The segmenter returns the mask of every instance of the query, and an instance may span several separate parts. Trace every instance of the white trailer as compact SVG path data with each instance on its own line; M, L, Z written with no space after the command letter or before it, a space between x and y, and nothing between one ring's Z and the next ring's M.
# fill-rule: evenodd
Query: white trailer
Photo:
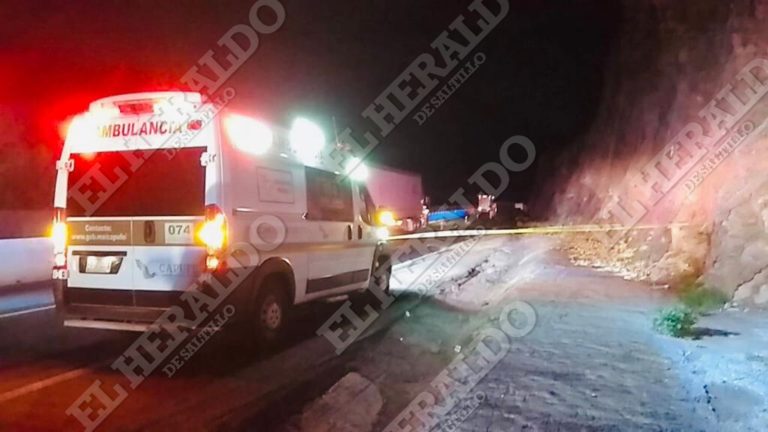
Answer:
M422 226L424 222L424 197L421 174L382 166L369 166L369 174L367 182L368 189L377 208L384 210L381 214L386 214L386 211L391 212L392 220L389 221L389 225L394 225L393 228L404 231L411 232Z

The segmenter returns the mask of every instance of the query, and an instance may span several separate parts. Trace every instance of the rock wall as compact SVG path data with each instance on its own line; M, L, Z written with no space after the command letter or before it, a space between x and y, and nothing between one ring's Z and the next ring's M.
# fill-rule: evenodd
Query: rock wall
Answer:
M710 286L735 296L735 301L768 306L768 135L759 127L768 117L768 96L762 97L744 114L726 97L729 93L747 101L747 92L768 82L768 69L752 68L753 88L743 71L745 66L761 58L768 59L768 0L624 0L620 36L614 47L600 104L599 114L590 131L549 172L561 172L540 195L541 201L534 204L557 222L616 222L617 208L642 218L618 217L637 226L649 225L663 227L656 230L631 231L621 244L635 244L637 251L662 248L662 253L637 258L647 260L646 275L656 281L673 280L682 273L699 273ZM682 131L691 124L701 125L706 135L715 137L721 127L723 139L678 146ZM713 112L722 116L713 120Z

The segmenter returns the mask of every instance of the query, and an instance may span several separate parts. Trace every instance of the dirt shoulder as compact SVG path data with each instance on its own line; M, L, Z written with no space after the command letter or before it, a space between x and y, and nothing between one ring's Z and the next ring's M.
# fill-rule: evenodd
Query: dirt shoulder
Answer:
M486 255L435 287L430 300L419 303L381 337L369 339L349 357L349 369L371 385L365 385L367 400L376 401L367 411L351 402L330 412L342 420L346 412L370 412L373 418L371 430L424 430L435 424L444 430L478 430L501 431L538 430L728 430L764 427L764 389L767 354L754 351L755 342L766 346L764 336L743 328L726 337L715 335L698 341L678 340L659 336L650 327L656 309L673 301L666 292L591 269L574 267L557 251L557 239L542 237L487 239L478 244ZM765 325L760 317L747 324L741 315L724 315L737 326ZM738 370L744 379L763 383L733 388ZM711 317L713 328L726 327L725 318ZM512 334L504 323L516 325L520 333ZM525 304L534 308L533 323ZM295 417L289 430L297 430ZM375 386L375 393L368 394L369 387Z

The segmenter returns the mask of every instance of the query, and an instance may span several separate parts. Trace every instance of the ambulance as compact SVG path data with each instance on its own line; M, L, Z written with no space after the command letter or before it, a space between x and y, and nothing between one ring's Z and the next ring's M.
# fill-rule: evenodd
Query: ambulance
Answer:
M199 94L187 92L153 92L108 97L91 103L88 111L71 120L60 159L56 163L53 228L55 297L57 310L64 326L120 330L146 331L189 290L206 290L205 279L232 266L228 246L245 241L255 246L259 255L250 260L248 277L239 283L235 297L238 322L246 322L258 337L273 338L280 334L294 305L346 295L372 287L388 292L390 271L385 229L376 225L375 206L364 183L365 167L357 161L347 173L326 165L320 155L330 147L322 130L312 122L298 117L289 128L278 128L254 117L225 108L226 101L208 101Z

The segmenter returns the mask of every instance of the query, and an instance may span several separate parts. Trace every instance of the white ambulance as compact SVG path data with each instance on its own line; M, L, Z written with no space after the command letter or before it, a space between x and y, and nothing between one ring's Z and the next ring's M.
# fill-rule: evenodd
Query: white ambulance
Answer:
M205 102L199 93L161 92L120 95L95 101L71 123L57 168L53 224L55 297L57 308L65 326L145 331L187 291L205 289L205 275L223 271L230 244L249 241L259 248L251 274L237 289L237 318L250 322L259 337L275 337L285 325L290 306L368 289L371 284L387 292L391 267L380 227L375 227L375 206L360 178L366 169L361 164L348 174L323 165L320 154L328 145L320 128L305 119L297 119L289 130L276 128L255 118L221 109L222 102Z

